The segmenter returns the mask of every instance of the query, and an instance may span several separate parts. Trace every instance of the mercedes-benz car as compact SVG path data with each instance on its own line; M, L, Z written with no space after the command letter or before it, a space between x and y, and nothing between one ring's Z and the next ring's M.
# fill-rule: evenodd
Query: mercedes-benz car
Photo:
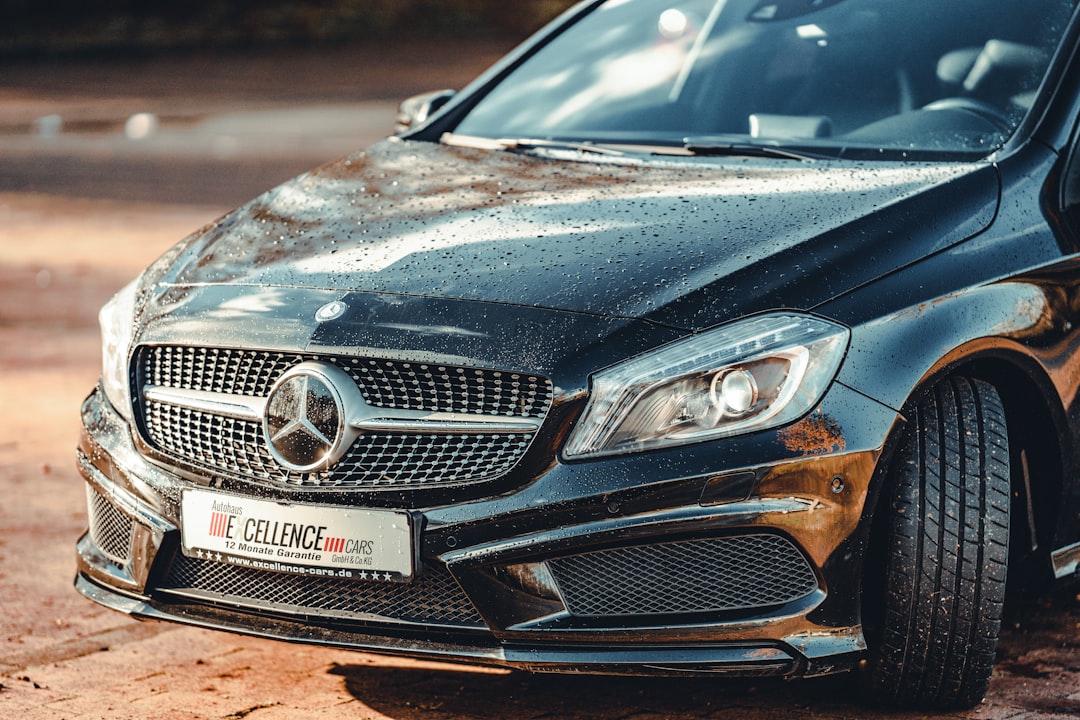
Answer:
M883 702L939 708L975 705L988 689L1006 594L1075 578L1080 557L1080 197L1078 25L1073 0L591 0L573 7L460 92L441 91L405 102L397 135L285 183L183 239L102 308L103 376L83 405L78 464L87 484L89 530L78 542L77 590L98 603L132 615L306 643L539 671L798 677L854 670Z

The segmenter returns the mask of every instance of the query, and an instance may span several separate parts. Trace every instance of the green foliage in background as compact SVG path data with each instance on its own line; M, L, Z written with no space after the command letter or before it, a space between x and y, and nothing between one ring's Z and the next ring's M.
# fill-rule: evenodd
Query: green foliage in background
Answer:
M157 0L153 2L128 0L0 0L0 54L11 55L144 51L190 48L241 48L262 46L340 44L353 42L406 40L451 36L506 36L519 40L573 4L573 0Z

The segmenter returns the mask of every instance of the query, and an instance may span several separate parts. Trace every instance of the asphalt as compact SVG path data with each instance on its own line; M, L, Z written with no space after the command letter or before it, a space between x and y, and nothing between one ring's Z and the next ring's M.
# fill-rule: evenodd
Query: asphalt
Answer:
M164 57L0 65L0 191L171 203L234 205L307 169L362 148L391 133L399 101L417 92L462 87L513 45L513 41L441 41L438 46L414 44L234 55L189 54Z

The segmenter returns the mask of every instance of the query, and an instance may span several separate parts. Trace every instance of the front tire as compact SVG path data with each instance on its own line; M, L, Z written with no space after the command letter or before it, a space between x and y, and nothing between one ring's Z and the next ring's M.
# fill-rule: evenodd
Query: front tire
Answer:
M870 681L875 700L889 705L935 709L968 708L981 701L988 688L996 650L1004 602L1008 553L1010 500L1009 451L1004 411L997 390L983 381L956 376L942 381L915 407L890 471L884 501L885 573L879 597L881 608L866 608L882 625L868 635Z

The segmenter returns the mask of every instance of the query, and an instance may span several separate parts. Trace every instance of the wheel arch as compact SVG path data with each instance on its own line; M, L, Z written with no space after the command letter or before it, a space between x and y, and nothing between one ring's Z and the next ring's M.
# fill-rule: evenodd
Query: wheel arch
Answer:
M1062 405L1047 400L1058 397L1053 384L1041 366L1026 354L1000 351L986 353L975 352L945 366L943 372L935 373L935 379L948 375L962 375L983 380L994 386L1002 399L1009 436L1011 488L1013 500L1012 527L1010 546L1011 587L1015 590L1040 586L1053 577L1048 554L1053 545L1058 513L1065 490L1065 471L1068 449L1061 439L1068 435L1068 422Z
M1009 430L1014 499L1023 501L1015 513L1017 547L1028 546L1027 558L1040 562L1024 563L1051 577L1049 555L1059 532L1060 513L1078 480L1072 478L1077 449L1069 440L1080 406L1068 410L1072 394L1080 395L1075 378L1077 364L1068 362L1069 351L1080 339L1080 331L1071 331L1078 313L1066 292L1052 283L1028 277L976 285L918 302L912 294L933 275L924 269L915 276L891 284L893 292L879 282L816 310L825 316L846 323L853 331L849 354L836 380L896 410L901 417L885 440L865 512L872 517L880 507L880 489L905 427L904 417L936 384L949 375L966 375L989 382L1001 395ZM1030 582L1040 582L1037 572Z
M901 407L901 415L905 416L940 382L949 376L962 376L985 381L995 387L1002 400L1009 435L1011 484L1013 506L1010 551L1010 590L1038 590L1053 578L1048 552L1052 547L1060 503L1065 493L1065 471L1069 449L1062 440L1068 433L1068 421L1062 404L1049 401L1058 396L1052 381L1042 365L1021 346L995 338L974 340L955 348L931 366L914 385ZM874 486L880 488L893 462L893 456L907 423L899 423L893 430L878 466ZM876 516L884 499L879 491L872 499L871 515Z

